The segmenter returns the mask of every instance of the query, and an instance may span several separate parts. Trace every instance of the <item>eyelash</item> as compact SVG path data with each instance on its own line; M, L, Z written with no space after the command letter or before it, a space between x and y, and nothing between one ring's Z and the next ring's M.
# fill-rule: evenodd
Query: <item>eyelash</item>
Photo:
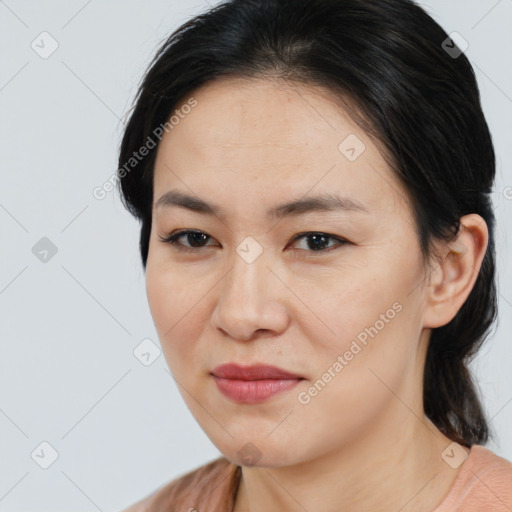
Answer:
M177 250L181 252L196 253L201 249L208 247L212 247L214 246L193 247L189 247L178 243L178 240L182 237L189 234L202 234L208 237L208 241L213 238L201 231L189 230L182 230L163 237L159 236L161 242L170 244ZM338 246L332 246L325 249L315 250L305 250L306 252L313 253L324 253L329 252L334 248L349 244L350 242L342 238L326 233L314 231L309 232L300 233L291 240L292 243L302 238L306 238L315 235L320 235L329 240L334 240L338 242Z

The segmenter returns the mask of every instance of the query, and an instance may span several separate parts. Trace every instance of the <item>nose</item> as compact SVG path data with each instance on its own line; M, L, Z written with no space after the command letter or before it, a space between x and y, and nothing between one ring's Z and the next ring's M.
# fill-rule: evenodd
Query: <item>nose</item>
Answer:
M247 341L262 333L269 336L284 331L289 323L289 316L285 305L287 289L281 280L272 269L272 265L265 256L265 251L254 261L250 264L236 253L233 259L233 266L218 286L218 297L212 316L211 321L215 329L234 339Z

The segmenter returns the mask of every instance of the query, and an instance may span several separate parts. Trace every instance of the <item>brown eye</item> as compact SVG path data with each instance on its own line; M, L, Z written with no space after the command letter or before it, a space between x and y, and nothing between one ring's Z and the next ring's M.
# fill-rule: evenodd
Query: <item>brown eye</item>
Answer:
M183 230L176 233L171 234L164 237L159 237L163 243L169 243L178 250L185 251L192 251L205 247L204 243L212 238L203 232L190 230ZM184 244L178 241L183 238L190 245Z
M325 233L319 232L310 232L308 233L304 233L297 236L293 239L293 243L294 241L303 239L306 240L306 251L311 252L325 252L333 247L344 245L348 243L348 241L336 236ZM329 242L333 242L331 241L338 242L334 245L329 246Z

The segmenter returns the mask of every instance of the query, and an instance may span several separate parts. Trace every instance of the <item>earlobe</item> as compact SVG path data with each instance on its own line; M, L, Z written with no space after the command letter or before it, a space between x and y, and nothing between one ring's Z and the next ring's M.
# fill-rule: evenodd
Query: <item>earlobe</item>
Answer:
M435 268L430 275L429 284L426 289L426 307L424 315L424 328L431 328L440 327L447 324L453 319L468 297L476 281L488 244L488 231L487 226L483 218L476 214L469 214L461 218L461 226L457 237L452 241L440 243L444 256L437 263Z

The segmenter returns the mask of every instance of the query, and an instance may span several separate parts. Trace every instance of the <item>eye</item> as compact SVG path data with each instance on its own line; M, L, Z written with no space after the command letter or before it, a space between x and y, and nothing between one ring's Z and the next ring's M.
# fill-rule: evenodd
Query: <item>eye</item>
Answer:
M297 235L292 241L293 242L303 239L306 241L307 252L327 252L327 249L331 249L337 246L348 244L349 242L346 240L336 236L321 232L308 232ZM329 241L334 241L338 243L333 246L326 247Z
M162 242L170 244L178 250L186 252L197 252L197 248L205 247L203 243L212 237L203 232L192 230L182 230L163 237L161 235L159 238ZM190 245L184 245L178 242L181 238L185 238L186 241L190 243Z
M198 252L200 248L209 247L204 243L213 238L203 232L196 230L182 230L163 237L161 235L159 238L162 242L170 244L178 250L185 252ZM321 232L308 232L297 235L292 239L292 243L304 239L306 242L306 249L300 249L309 252L327 252L327 250L337 246L341 246L350 243L346 240L336 236ZM183 238L189 245L185 245L178 241ZM338 242L334 245L329 245L329 241ZM209 246L214 248L215 244Z

